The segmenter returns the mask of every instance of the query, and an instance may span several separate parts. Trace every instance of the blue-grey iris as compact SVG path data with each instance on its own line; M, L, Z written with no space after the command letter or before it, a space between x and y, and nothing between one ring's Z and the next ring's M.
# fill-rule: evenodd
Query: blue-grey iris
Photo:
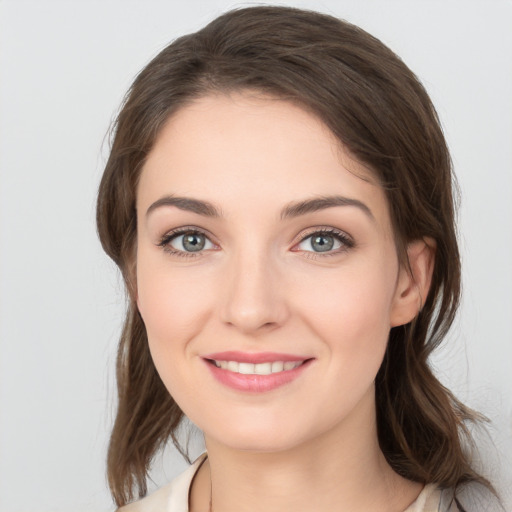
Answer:
M183 235L183 246L186 251L193 252L201 251L204 247L206 242L205 236L197 233L192 233Z
M311 245L314 251L319 252L325 252L331 250L333 247L335 242L334 237L326 235L319 235L311 237Z

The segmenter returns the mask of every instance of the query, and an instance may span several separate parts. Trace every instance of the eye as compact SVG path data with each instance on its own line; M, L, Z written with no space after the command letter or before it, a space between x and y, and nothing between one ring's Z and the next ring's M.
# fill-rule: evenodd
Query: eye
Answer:
M183 231L174 231L163 236L158 245L164 248L167 252L181 256L194 256L205 250L214 249L215 245L208 238L205 233L195 230L189 230Z
M300 243L296 245L296 250L318 253L324 253L335 254L341 252L354 246L354 243L347 235L340 231L332 229L320 230L314 232L302 239Z

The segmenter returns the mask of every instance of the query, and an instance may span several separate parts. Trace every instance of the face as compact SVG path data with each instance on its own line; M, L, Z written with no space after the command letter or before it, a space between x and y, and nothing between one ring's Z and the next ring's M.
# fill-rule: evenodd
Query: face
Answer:
M137 262L137 302L147 330L151 353L162 381L187 416L212 440L237 449L270 451L288 449L306 442L315 442L327 433L350 428L361 430L374 428L374 380L385 351L390 327L403 321L401 301L406 274L399 266L385 194L368 173L341 148L329 130L316 118L288 102L252 95L206 96L179 110L162 129L143 169L137 192L138 232Z

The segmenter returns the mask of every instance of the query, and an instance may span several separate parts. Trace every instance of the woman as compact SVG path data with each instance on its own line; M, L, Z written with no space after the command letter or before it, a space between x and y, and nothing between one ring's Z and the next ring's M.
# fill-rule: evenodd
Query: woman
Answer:
M197 33L178 39L159 54L136 78L117 121L115 137L98 196L98 229L103 246L122 271L131 301L118 352L119 406L108 455L109 483L119 507L146 493L146 475L154 454L176 431L184 414L203 431L207 450L178 480L124 510L214 511L359 510L400 511L465 510L457 494L469 483L493 488L471 467L465 423L477 417L439 383L430 370L426 359L444 337L457 311L460 289L460 263L455 232L450 159L433 105L414 75L387 47L361 29L326 15L282 7L255 7L228 12Z

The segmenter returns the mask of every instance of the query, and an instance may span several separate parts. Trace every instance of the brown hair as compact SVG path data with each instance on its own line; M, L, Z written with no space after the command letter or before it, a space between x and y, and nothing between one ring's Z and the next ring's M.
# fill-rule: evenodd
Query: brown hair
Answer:
M249 89L296 103L319 117L360 162L368 166L382 185L387 196L399 255L406 265L405 247L409 241L430 237L436 242L436 259L430 292L414 322L391 329L387 351L376 379L378 434L381 448L393 470L409 479L453 488L472 481L488 484L472 469L464 440L471 440L464 422L476 419L476 415L457 400L434 376L426 359L439 344L454 320L460 297L460 261L454 221L453 178L449 153L434 107L422 85L404 63L386 45L359 28L328 15L285 7L260 6L229 11L198 32L177 39L160 53L138 75L117 118L110 156L100 186L97 207L97 224L102 245L121 270L128 290L129 304L117 358L118 409L108 451L108 481L115 501L119 506L147 492L146 479L153 456L171 438L181 452L175 433L183 415L159 378L149 352L145 327L136 307L134 273L136 240L135 195L139 174L163 123L188 102L212 92L226 92Z

